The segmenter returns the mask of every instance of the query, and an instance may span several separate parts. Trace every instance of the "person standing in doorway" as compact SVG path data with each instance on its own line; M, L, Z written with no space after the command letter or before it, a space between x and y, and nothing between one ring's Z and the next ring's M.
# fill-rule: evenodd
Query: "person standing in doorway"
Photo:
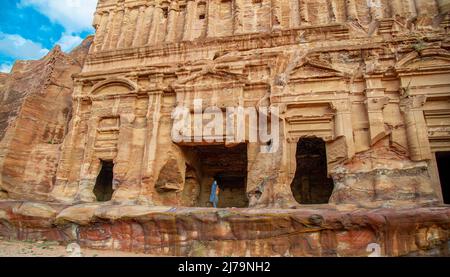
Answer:
M216 208L217 208L219 199L218 200L219 194L219 187L217 183L216 179L215 179L212 184L211 188L211 192L209 202L212 203L213 207Z

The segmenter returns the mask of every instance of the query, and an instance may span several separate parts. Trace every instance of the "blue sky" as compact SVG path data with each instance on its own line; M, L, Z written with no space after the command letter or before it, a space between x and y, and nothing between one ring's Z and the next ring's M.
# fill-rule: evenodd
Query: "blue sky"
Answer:
M93 14L95 11L97 0L1 0L2 8L0 11L0 72L9 72L15 60L28 60L39 59L42 57L57 44L61 45L63 51L68 52L80 43L88 35L93 33L92 22Z

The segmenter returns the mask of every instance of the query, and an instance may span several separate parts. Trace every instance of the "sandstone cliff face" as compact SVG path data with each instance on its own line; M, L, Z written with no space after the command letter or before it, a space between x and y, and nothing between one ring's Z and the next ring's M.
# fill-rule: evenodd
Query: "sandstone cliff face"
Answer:
M406 0L178 0L99 0L94 22L97 34L91 48L88 41L75 54L65 55L56 49L41 61L18 63L11 75L0 75L1 104L0 113L0 192L3 198L36 200L56 200L52 203L0 200L0 236L12 239L46 239L64 242L75 241L86 247L127 250L166 255L209 256L365 256L369 245L378 244L382 255L449 255L449 207L443 207L437 153L450 151L450 43L448 32L450 25L450 1ZM280 124L278 136L269 141L244 139L227 141L234 133L215 133L200 140L183 127L197 125L189 117L178 130L173 117L177 108L188 108L188 116L196 109L196 100L202 100L204 107L218 107L223 118L227 118L224 108L279 108L280 113L269 120ZM219 178L219 209L210 209L211 183ZM172 131L179 132L186 141L174 141ZM280 145L269 154L262 150L275 146L277 137ZM72 86L70 75L79 71Z
M73 120L64 144L52 192L53 199L67 203L94 202L106 199L117 202L200 207L210 206L208 199L214 178L221 179L219 200L227 200L223 207L290 208L319 203L348 204L371 207L411 204L424 205L442 203L441 186L435 153L449 151L450 44L448 36L450 13L449 1L405 0L260 0L222 0L169 1L99 0L95 17L96 36L83 70L75 79ZM215 143L205 137L198 142L189 134L184 141L174 141L171 136L175 122L172 116L179 107L194 110L196 100L202 100L203 107L279 108L280 116L270 122L279 122L279 148L273 153L264 153L265 142L246 138L224 143L224 135L214 135ZM98 197L95 192L102 186L107 187L108 197ZM102 178L105 167L110 168L111 178ZM188 119L185 126L193 126L197 123ZM179 134L190 133L181 128ZM222 119L227 116L222 109Z
M81 71L93 38L88 38L78 47L68 54L62 52L58 45L41 60L33 61L18 61L10 74L1 74L0 79L0 198L27 199L45 200L52 186L60 151L60 146L65 136L68 123L71 117L73 84L72 75Z

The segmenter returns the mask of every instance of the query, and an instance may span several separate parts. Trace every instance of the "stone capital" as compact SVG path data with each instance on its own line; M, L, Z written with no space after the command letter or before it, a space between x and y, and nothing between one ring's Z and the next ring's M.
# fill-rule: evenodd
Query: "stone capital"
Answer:
M389 102L389 98L387 97L370 97L364 102L366 102L367 108L370 111L378 111L384 109L384 108Z
M400 108L402 112L406 112L412 110L421 110L426 102L428 96L424 95L415 95L413 96L408 96L400 100Z
M122 124L130 124L134 122L136 118L136 116L135 115L130 113L125 113L127 114L120 114L120 119Z
M331 108L337 112L335 113L347 112L351 112L351 101L347 100L337 100L330 102L330 104Z

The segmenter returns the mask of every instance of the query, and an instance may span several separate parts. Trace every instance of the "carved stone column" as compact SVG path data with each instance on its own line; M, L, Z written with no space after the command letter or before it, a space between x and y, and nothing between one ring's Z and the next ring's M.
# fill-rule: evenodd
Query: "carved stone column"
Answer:
M433 20L434 15L439 14L439 8L438 4L436 0L431 1L427 0L415 0L415 2L417 14L418 25L431 25Z
M385 96L385 89L382 83L381 76L366 76L366 88L365 93L367 98L365 102L367 110L369 122L370 138L371 145L376 144L379 140L383 138L387 135L384 123L383 109L389 102L389 98Z
M404 116L409 150L411 160L416 161L428 160L431 159L431 155L430 144L428 138L427 126L423 112L423 106L426 101L426 95L416 95L414 96L408 96L400 100L400 104L401 110Z
M156 181L154 177L157 149L158 138L161 116L161 112L163 89L156 89L148 92L148 111L146 116L147 124L147 128L145 138L145 144L141 172L141 187L140 200L148 203L152 203L151 195L148 195L147 191Z
M331 0L331 16L330 14L331 19L338 23L342 23L346 22L346 13L345 4L346 0Z
M125 12L125 8L123 7L118 10L113 19L113 22L112 27L110 31L111 32L111 36L108 43L108 50L112 50L116 49L121 35L122 28L122 24L124 17Z
M404 16L408 18L413 18L417 16L417 13L416 0L404 0L403 3L404 6L403 9L405 12ZM428 1L431 2L433 1Z
M309 25L308 10L307 6L307 2L305 1L300 1L299 6L300 21L300 25L303 26Z
M290 9L290 28L298 28L300 25L300 10L299 1L289 1Z
M271 26L272 30L278 30L283 28L282 8L283 3L280 1L272 0L271 5L272 12L271 17Z
M139 46L146 45L148 44L152 23L153 25L153 14L155 9L155 5L154 2L152 2L147 4L145 10L144 15L144 19L141 38L139 38Z
M346 1L346 8L347 20L351 21L352 20L358 20L358 15L357 11L356 0L350 0Z
M165 39L166 42L171 42L175 41L176 35L177 20L178 12L178 5L176 1L173 1L170 6L169 9L168 21L167 26L167 33Z
M67 135L61 149L61 157L58 165L56 178L52 188L51 197L55 200L65 202L72 202L78 190L78 183L80 171L79 163L76 159L77 154L82 150L76 146L76 142L83 143L84 141L82 135L82 127L83 123L80 117L80 113L82 98L80 97L74 97L73 102L73 113L74 115L70 123L69 129L71 130ZM74 90L74 94L81 89L81 85L77 84Z
M368 97L366 101L366 107L367 109L369 122L370 138L371 145L376 144L379 140L383 138L387 135L384 123L383 109L389 102L389 97Z
M88 125L86 145L80 172L80 176L79 187L76 198L77 201L86 202L92 202L97 201L93 191L95 185L96 179L98 172L94 169L98 168L100 161L96 162L94 158L95 144L97 130L100 118L96 116L94 116L89 119Z
M155 6L153 13L151 26L148 40L148 44L151 45L156 44L159 36L160 28L160 24L163 17L163 11L161 7Z
M135 146L133 142L134 135L134 124L136 119L136 115L132 113L124 113L120 115L120 128L118 142L117 156L114 162L114 179L118 187L116 189L113 196L113 200L120 202L136 200L140 192L140 184L132 170L134 169L130 166L130 162L135 158L130 156L133 155Z
M147 19L145 18L146 12L146 6L143 6L139 7L139 13L137 21L136 28L134 32L134 36L132 44L133 47L140 46L141 46L142 38L144 35L145 30L144 29L144 21Z
M105 29L105 37L101 46L101 49L98 49L98 51L102 50L106 50L109 49L109 46L112 34L112 30L114 22L115 15L115 11L111 11L108 16Z
M236 0L232 2L234 3L233 7L233 21L234 19L233 26L233 34L239 34L243 32L243 14L242 10L243 6L243 0Z
M335 120L335 138L341 137L345 137L347 148L347 157L348 159L352 158L355 154L355 144L353 138L352 112L352 105L350 100L338 100L332 102L332 108L336 111Z
M367 0L369 5L370 14L372 18L372 22L374 20L379 20L383 18L383 11L387 9L387 7L383 7L382 5L382 1L380 0Z
M96 32L96 34L93 48L90 49L94 51L95 52L97 52L101 50L103 45L105 41L107 24L108 24L109 14L108 12L103 12L97 15L97 22L95 22Z
M127 35L129 37L128 30L131 24L130 15L131 11L129 7L125 8L119 34L118 39L116 46L116 48L125 48L126 46Z
M186 11L186 15L183 38L184 41L187 41L191 40L192 36L192 29L194 22L194 21L196 14L196 10L195 1L191 0L188 0L187 2Z
M125 32L124 45L127 49L128 48L133 46L134 39L137 34L138 30L137 28L138 22L140 18L138 17L141 15L141 11L137 7L133 7L130 11L128 17L128 27Z

